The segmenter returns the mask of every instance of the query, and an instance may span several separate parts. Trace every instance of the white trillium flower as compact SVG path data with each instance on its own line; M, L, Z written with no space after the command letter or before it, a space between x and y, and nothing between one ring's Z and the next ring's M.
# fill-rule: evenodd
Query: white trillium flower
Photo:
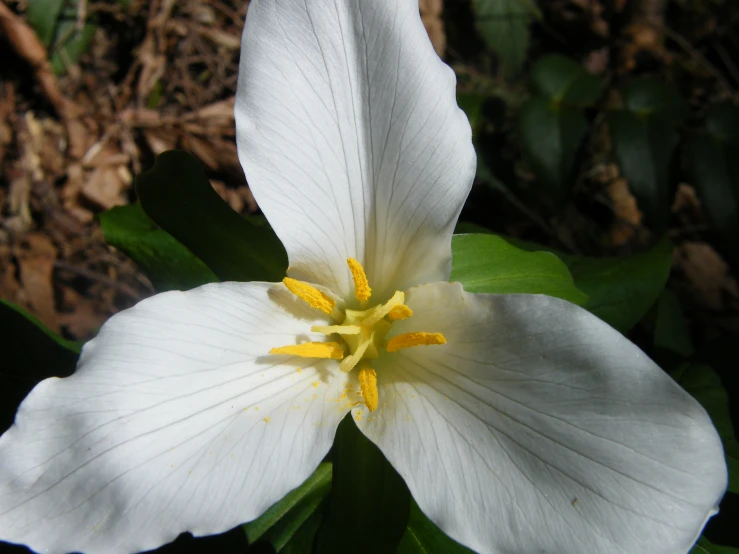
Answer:
M73 376L43 380L22 403L13 426L0 439L0 539L28 545L39 552L129 553L157 547L187 530L198 536L222 532L257 517L313 472L330 448L338 424L350 410L359 429L378 446L405 481L421 509L448 535L477 551L487 553L682 553L688 551L726 489L726 471L720 441L705 411L639 349L607 324L575 305L548 296L469 294L450 279L452 230L474 178L475 159L468 122L455 103L455 75L435 54L418 15L417 0L253 0L247 15L236 107L239 155L256 199L288 251L290 266L285 283L221 283L156 295L111 318L85 347Z

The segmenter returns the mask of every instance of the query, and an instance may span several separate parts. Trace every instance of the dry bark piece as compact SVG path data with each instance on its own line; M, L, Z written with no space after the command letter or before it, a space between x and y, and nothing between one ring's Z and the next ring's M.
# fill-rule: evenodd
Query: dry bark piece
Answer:
M81 108L65 97L59 89L49 61L46 49L40 41L31 27L27 25L23 19L12 12L4 3L0 3L0 25L14 50L32 67L36 79L48 99L63 119L73 119L79 116L82 112Z
M113 207L128 204L127 199L124 193L128 188L129 183L125 182L115 167L107 166L101 166L92 171L91 173L83 184L80 193L85 199L103 210L107 210Z
M7 148L11 144L13 137L13 131L9 121L10 118L15 115L16 108L15 99L15 91L12 83L8 83L4 84L0 83L0 168Z
M40 319L48 328L55 332L59 331L52 284L54 265L57 255L57 251L49 238L41 233L31 233L26 238L27 248L18 252L17 258L20 271L20 280L24 293L24 303L34 315Z
M165 133L167 132L151 129L143 131L143 134L150 148L155 155L158 155L165 151L174 149L175 144L172 140L173 138L170 133Z
M429 15L440 16L443 10L443 0L419 0L419 9L422 15Z
M728 299L736 300L739 296L739 292L736 281L732 277L728 265L722 258L708 243L700 242L686 241L675 250L675 262L682 270L689 281L695 298L699 304L713 311L721 311L726 308Z
M192 135L185 135L182 140L183 149L195 155L203 163L212 170L219 168L219 157L218 153L211 142L202 139Z
M446 48L446 38L444 26L441 16L443 9L443 0L419 0L419 9L424 26L437 54L443 58Z
M107 318L108 314L102 313L98 310L95 301L84 297L75 291L70 287L62 287L63 304L73 307L71 311L58 314L59 322L71 336L81 339L86 339L94 335L95 333Z
M18 293L20 290L20 284L17 279L16 271L16 267L12 259L12 254L10 246L6 244L0 244L0 298L16 303L18 302Z
M623 178L617 178L609 183L608 188L608 194L612 201L612 206L616 219L612 226L610 234L611 238L611 243L615 246L621 246L628 243L634 235L636 229L640 227L643 216L638 207L636 199L631 193L628 187L627 181Z
M686 183L680 183L677 190L671 209L673 213L684 215L692 221L703 221L704 219L701 203L694 188L690 185Z

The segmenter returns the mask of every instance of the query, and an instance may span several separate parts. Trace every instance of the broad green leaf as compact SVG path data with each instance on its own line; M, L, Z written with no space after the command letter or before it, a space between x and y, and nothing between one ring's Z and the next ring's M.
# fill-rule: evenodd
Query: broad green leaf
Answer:
M729 102L724 102L710 107L705 115L706 129L710 134L721 140L735 139L739 138L739 107Z
M77 30L76 25L76 19L66 19L59 22L50 59L53 70L55 74L60 75L66 73L68 67L77 63L81 55L86 52L98 27L90 22L86 23L81 30Z
M0 363L0 433L12 424L15 412L19 404L37 383L48 377L70 375L75 369L80 349L77 343L62 338L51 331L36 318L21 308L8 302L0 300L0 350L2 354L2 363Z
M543 98L531 98L521 108L517 121L524 152L538 180L545 188L548 195L555 206L560 205L569 192L576 154L588 129L587 120L580 109L564 106Z
M287 257L283 246L269 226L255 224L241 217L228 206L212 188L200 163L190 154L180 151L169 151L158 155L151 169L142 173L137 179L137 190L142 208L151 219L179 241L210 268L220 280L247 281L279 281L284 277L287 266Z
M507 237L506 241L522 249L535 252L546 251L556 254L568 267L576 287L587 295L589 300L582 306L624 334L638 323L660 296L666 284L672 261L672 246L668 240L662 240L645 252L622 258L595 258L571 255L549 247Z
M728 243L739 236L739 140L722 141L713 135L702 133L689 138L686 147L688 169L703 206L711 220Z
M673 194L669 177L670 162L679 140L679 135L673 124L659 117L648 114L640 114L624 110L609 113L608 124L616 156L621 170L638 202L639 207L645 214L650 226L659 234L667 228Z
M313 512L288 541L282 549L278 550L279 554L309 554L312 550L316 535L322 521L325 501L317 510Z
M694 352L691 336L686 324L684 316L678 300L674 293L669 290L664 290L658 302L654 338L655 346L669 350L685 357L691 356Z
M714 545L704 537L700 537L700 538L689 554L739 554L739 549L731 547L725 546Z
M317 537L317 551L321 554L371 554L395 552L408 524L410 505L410 494L404 481L384 457L378 448L357 429L350 412L339 425L332 450L333 462L333 485L323 522Z
M458 221L455 227L454 232L455 235L462 234L494 234L493 231L475 223L464 221Z
M397 554L475 554L471 550L448 537L431 521L425 516L416 503L412 500L408 526L397 550Z
M289 493L281 500L272 506L257 519L242 525L250 545L261 539L268 541L279 551L317 509L326 497L331 489L332 472L332 463L322 463L304 483Z
M483 116L482 109L486 96L479 93L464 93L457 96L457 102L460 108L464 111L468 118L472 130L473 136L476 136L482 124Z
M478 31L485 42L499 57L503 65L510 74L515 74L519 72L525 60L530 38L529 26L532 18L535 13L535 6L523 0L472 0L472 8Z
M689 106L674 86L652 78L639 78L634 80L623 90L623 98L625 109L641 116L655 116L675 126L681 125L689 117Z
M720 104L709 109L706 115L706 128L708 132L696 134L688 140L686 147L686 158L691 179L699 195L704 208L720 234L724 249L733 264L739 264L739 108L729 104Z
M531 69L531 87L535 93L549 99L557 104L564 104L574 106L591 106L598 100L602 91L602 79L589 73L580 65L570 58L557 54L549 54L539 59Z
M106 242L122 251L135 261L149 278L158 292L176 289L190 289L206 283L214 282L218 280L211 270L178 241L155 224L144 212L139 203L115 208L100 215L100 222Z
M684 363L672 375L675 380L706 409L723 443L729 474L729 481L728 490L735 493L739 493L739 445L732 424L728 396L717 373L708 365L692 363Z
M54 37L57 23L65 0L28 0L25 16L27 22L34 30L44 46L48 48Z
M512 246L502 238L491 234L471 234L467 235L455 235L452 240L453 266L450 280L461 282L466 291L477 293L526 293L545 294L563 299L582 305L588 300L587 295L577 289L565 264L553 254L546 252L528 252Z
M576 287L589 296L588 301L582 306L623 333L627 332L638 323L656 301L664 289L670 271L672 259L672 244L664 239L645 252L622 258L593 258L568 256L565 260L570 270Z

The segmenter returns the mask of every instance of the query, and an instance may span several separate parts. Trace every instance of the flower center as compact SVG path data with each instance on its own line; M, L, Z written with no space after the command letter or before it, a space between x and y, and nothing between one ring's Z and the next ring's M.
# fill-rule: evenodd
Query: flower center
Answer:
M334 300L310 284L285 277L283 282L289 290L311 306L331 316L336 321L334 325L311 327L312 332L338 336L338 342L311 342L272 348L270 354L282 354L313 358L340 359L340 369L346 373L361 365L358 377L362 395L369 410L374 411L378 404L377 375L367 361L378 358L383 350L394 352L403 348L424 345L445 344L446 340L441 333L412 332L398 335L386 341L386 337L394 322L413 316L413 311L404 303L405 295L399 290L386 302L365 310L338 309ZM354 281L356 297L362 307L367 304L371 296L371 291L364 269L357 260L350 257L347 261Z

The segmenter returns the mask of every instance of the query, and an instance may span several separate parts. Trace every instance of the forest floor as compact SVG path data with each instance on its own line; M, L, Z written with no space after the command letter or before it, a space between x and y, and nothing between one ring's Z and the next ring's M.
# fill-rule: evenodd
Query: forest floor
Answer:
M239 164L235 143L233 110L242 29L249 2L230 0L81 0L67 3L53 31L29 11L30 0L0 2L0 50L3 54L0 72L0 298L26 308L52 330L72 340L88 340L109 316L154 293L151 283L125 255L106 244L96 216L109 209L136 201L134 178L153 163L156 154L175 148L190 151L204 164L213 186L235 211L245 215L259 212ZM526 92L526 71L537 57L553 51L568 55L606 83L601 107L619 103L618 87L633 76L652 75L676 85L697 115L718 102L739 100L739 6L731 1L540 0L540 18L531 22L531 43L522 75L510 77L476 34L474 17L469 0L421 0L421 14L435 48L457 72L460 93L486 94L501 116L490 115L484 124L497 137L500 156L515 168L519 188L501 191L478 179L461 218L505 235L541 242L570 252L598 257L639 253L657 240L616 164L602 116L596 114L590 122L592 130L580 156L573 194L560 212L553 214L536 201L535 179L508 137L515 137L512 116ZM691 181L678 168L668 234L675 247L670 287L680 300L696 344L710 344L715 340L734 341L739 335L739 285Z

